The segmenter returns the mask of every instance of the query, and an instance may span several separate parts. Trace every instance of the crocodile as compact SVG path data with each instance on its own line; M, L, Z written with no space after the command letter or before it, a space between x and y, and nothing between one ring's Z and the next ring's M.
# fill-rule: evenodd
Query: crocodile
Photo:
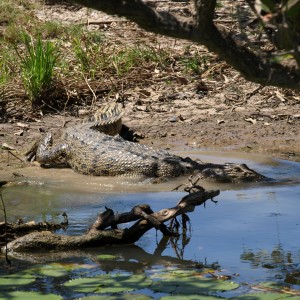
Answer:
M63 163L70 167L76 172L87 175L102 176L138 176L156 178L176 177L188 174L193 174L197 173L203 178L208 178L220 182L240 182L261 181L266 179L266 177L252 170L245 164L234 164L230 163L222 164L203 163L189 158L189 157L184 158L161 149L155 149L142 144L133 142L126 140L119 135L121 115L119 108L115 107L115 111L112 110L107 114L112 116L113 121L111 123L111 118L105 119L100 112L100 117L85 123L66 128L59 142L53 144L52 134L49 132L43 137L36 149L36 160L40 163L42 167L54 167L58 164ZM117 129L112 127L117 123Z
M93 129L104 133L113 136L121 133L122 125L122 117L124 113L123 109L120 103L116 102L111 102L96 111L92 117L84 122L85 123L89 123Z

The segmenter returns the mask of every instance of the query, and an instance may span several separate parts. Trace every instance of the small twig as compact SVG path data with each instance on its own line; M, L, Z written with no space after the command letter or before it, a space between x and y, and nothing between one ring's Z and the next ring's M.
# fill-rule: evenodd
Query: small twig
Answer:
M178 189L184 185L185 184L180 184L180 185L172 189L171 191L175 191L180 190Z
M55 113L59 113L57 114L62 115L61 111L60 111L54 107L47 103L42 99L41 98L41 102L45 105L43 106L46 106L55 111L57 112Z
M196 177L194 182L193 183L194 176L192 175L188 177L189 184L182 184L178 186L171 190L173 191L178 190L180 187L185 186L184 189L184 191L190 194L195 192L204 191L204 188L201 186L196 184L198 183L198 182L201 178L201 176L199 175Z
M264 88L264 86L262 85L260 85L252 91L244 95L243 100L234 104L231 109L231 111L233 111L239 106L246 104L248 100L258 92Z
M97 99L97 97L93 90L88 82L87 77L82 74L85 81L89 89L93 95L92 106L94 106L94 104Z
M9 154L10 154L15 157L15 158L19 160L23 163L25 163L25 161L14 154L9 150L7 150Z
M62 222L61 223L62 226L68 226L69 223L67 214L65 213L67 212L63 212L62 216L64 217L64 221Z
M64 112L63 115L65 115L67 106L70 99L70 94L68 88L67 90L67 85L61 77L62 84L66 94L67 98L67 100L65 102L63 112Z
M81 23L81 25L109 25L113 23L128 23L131 21L125 20L109 20L105 21L88 21L84 23Z
M1 191L0 193L0 196L2 205L2 209L4 216L4 234L5 250L5 259L8 266L11 266L11 262L8 257L7 239L7 233L8 235L7 226L7 218L6 209L2 195Z

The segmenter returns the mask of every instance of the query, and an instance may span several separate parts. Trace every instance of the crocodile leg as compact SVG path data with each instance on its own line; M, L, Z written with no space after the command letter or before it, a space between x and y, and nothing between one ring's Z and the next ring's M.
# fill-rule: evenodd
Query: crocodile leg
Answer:
M51 133L47 133L46 135L39 145L36 152L36 160L42 164L51 164L62 163L66 163L66 160L69 154L69 147L66 143L62 143L56 144L52 147L53 141Z

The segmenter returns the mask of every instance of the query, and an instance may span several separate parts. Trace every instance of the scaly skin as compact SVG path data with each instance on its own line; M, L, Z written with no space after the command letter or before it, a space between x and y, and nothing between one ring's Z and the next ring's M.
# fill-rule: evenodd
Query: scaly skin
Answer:
M250 169L246 165L228 164L221 165L213 164L203 164L188 158L184 158L171 154L164 150L157 150L140 144L127 141L118 135L116 136L110 136L93 129L93 124L84 124L67 128L63 134L61 142L52 146L52 138L49 132L39 145L36 154L36 160L43 165L47 164L66 163L75 171L82 174L98 176L118 176L122 175L131 176L160 177L177 177L185 174L200 173L203 178L209 178L221 182L238 182L259 181L267 179L263 176Z
M119 136L110 136L92 129L90 124L83 124L66 130L62 138L63 142L52 147L51 146L52 137L48 133L44 140L39 146L37 150L36 157L37 161L44 164L65 162L69 164L73 170L79 173L96 176L139 175L150 177L170 177L179 176L186 173L186 168L190 167L190 163L185 163L182 159L165 151L157 151L140 144L130 142L125 140Z

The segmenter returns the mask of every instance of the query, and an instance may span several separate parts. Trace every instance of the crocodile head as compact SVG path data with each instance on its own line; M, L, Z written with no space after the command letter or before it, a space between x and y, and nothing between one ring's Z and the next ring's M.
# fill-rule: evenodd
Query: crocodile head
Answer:
M184 158L185 166L186 173L196 173L200 175L204 179L208 179L219 182L236 182L234 183L243 182L256 182L269 180L270 179L258 173L251 169L245 164L237 164L233 163L217 164L198 162L187 157Z
M246 164L242 164L226 163L226 164L214 167L214 168L210 167L202 170L201 173L204 177L215 180L219 182L255 182L264 181L268 179L268 178L260 174L249 168Z

